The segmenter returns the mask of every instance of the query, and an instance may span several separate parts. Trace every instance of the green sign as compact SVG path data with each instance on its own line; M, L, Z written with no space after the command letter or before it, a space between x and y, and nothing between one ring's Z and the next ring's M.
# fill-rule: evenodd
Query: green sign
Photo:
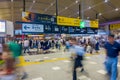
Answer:
M85 23L86 22L82 21L80 23L80 28L85 28Z

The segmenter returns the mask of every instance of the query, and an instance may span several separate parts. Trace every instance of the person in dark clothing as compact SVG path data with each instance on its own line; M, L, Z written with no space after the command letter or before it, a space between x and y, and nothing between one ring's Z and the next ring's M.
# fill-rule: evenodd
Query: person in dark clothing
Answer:
M96 53L98 53L99 49L99 43L97 39L95 46Z
M52 49L54 49L55 43L53 39L51 45L52 45Z
M31 40L30 38L29 43L30 48L32 48L32 38Z
M106 42L105 46L106 54L105 67L109 76L110 76L110 80L117 80L117 75L118 71L117 66L118 62L118 58L120 50L120 44L119 43L115 41L114 37L115 36L111 34L111 35L108 36L108 42Z
M43 43L43 49L44 53L47 53L48 48L49 50L48 41L46 39Z

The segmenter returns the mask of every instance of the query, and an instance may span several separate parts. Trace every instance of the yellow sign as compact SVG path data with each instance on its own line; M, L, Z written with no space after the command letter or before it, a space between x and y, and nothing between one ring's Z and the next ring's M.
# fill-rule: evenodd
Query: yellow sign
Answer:
M120 24L111 24L110 26L110 30L115 30L120 29Z
M90 27L93 28L98 28L99 26L99 22L96 20L92 21L94 20L90 21Z
M57 16L57 24L59 25L72 26L80 26L80 19L74 18L69 18L65 17Z

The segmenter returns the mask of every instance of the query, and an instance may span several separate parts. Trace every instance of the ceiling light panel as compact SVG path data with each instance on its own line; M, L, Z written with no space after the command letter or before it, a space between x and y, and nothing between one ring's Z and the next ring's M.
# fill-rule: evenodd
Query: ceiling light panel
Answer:
M120 9L116 8L115 11L118 11Z

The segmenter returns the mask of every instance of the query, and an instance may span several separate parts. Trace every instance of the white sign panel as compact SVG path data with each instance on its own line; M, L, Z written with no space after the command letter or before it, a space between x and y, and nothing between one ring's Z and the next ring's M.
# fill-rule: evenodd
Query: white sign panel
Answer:
M22 24L22 32L24 32L28 33L26 32L31 33L40 33L44 32L44 25L38 24Z
M0 32L2 32L2 33L6 31L5 26L5 21L0 21Z
M90 20L84 20L85 22L85 27L90 27Z

